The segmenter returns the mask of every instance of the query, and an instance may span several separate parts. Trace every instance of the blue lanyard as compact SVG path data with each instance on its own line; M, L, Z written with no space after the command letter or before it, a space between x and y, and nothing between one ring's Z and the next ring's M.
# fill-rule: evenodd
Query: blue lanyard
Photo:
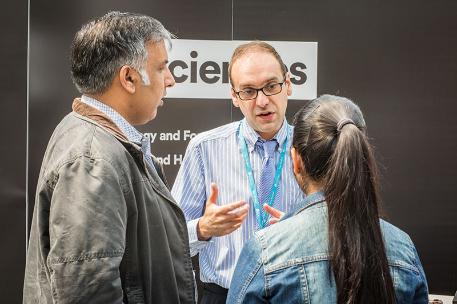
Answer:
M256 216L257 221L260 229L266 227L267 223L267 216L263 217L262 213L262 207L259 201L254 178L253 171L249 157L247 144L245 139L241 133L241 127L239 129L239 140L247 174L248 176L250 190L254 201L254 208ZM273 185L270 194L268 204L270 206L272 206L278 189L279 184L279 180L282 172L282 168L284 163L287 146L288 139L288 135L287 135L283 145L278 164L276 170Z

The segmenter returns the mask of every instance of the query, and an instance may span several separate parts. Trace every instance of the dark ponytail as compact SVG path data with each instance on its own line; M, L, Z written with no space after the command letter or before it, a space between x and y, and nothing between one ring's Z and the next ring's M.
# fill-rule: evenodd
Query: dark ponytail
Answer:
M329 249L331 260L331 269L334 275L337 291L337 303L395 303L395 295L380 227L379 216L378 176L376 163L365 132L366 126L360 109L348 99L324 94L299 111L295 118L293 145L300 155L308 178L320 182L323 186L328 207Z

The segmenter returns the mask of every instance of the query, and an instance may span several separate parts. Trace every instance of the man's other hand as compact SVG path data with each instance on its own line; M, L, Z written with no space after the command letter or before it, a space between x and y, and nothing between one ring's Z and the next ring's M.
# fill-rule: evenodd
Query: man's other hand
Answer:
M230 233L239 228L248 214L249 206L246 202L242 200L221 206L217 206L216 202L218 194L218 189L215 183L212 183L209 197L206 203L205 211L203 215L200 219L197 226L197 231L198 239L204 241L208 240L214 236L222 236Z
M270 214L271 216L269 223L271 225L276 223L286 214L283 212L279 211L279 210L272 207L267 204L264 204L263 206L264 210Z

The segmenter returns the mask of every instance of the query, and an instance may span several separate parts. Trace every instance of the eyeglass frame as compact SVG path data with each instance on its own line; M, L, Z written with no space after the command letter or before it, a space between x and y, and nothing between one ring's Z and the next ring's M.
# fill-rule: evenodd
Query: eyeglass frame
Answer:
M239 99L243 101L247 101L256 99L258 96L259 91L263 91L261 92L266 96L272 96L280 94L282 92L282 88L287 79L287 78L284 74L284 78L283 82L279 82L274 84L279 84L281 89L280 90L280 91L274 94L266 94L263 90L265 87L269 85L270 84L267 84L261 88L258 89L254 88L250 88L256 91L256 93L255 97L247 99L244 99L240 97L240 92L244 91L243 90L237 91L232 87L233 92L234 92Z

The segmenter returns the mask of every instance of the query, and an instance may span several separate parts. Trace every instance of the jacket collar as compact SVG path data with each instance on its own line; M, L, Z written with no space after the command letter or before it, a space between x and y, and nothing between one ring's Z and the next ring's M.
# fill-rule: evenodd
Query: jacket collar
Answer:
M281 220L292 217L293 216L299 213L312 206L325 202L325 196L323 190L316 192L306 196L304 200L302 202L298 203L295 209L291 212L285 215Z
M127 136L122 132L119 128L107 115L95 108L83 102L78 98L73 100L72 108L75 113L94 122L103 128L109 133L116 137L134 157L140 159L143 168L150 177L151 182L157 192L175 204L176 204L165 184L165 181L160 177L158 172L163 175L162 168L153 157L154 165L156 170L150 170L144 161L143 154L140 147L128 140Z
M74 112L82 116L90 119L106 129L110 133L119 139L125 142L128 142L128 138L119 128L107 115L95 108L81 101L80 98L75 98L72 105L72 108Z
M144 137L143 133L139 131L121 115L113 108L109 105L87 95L81 95L80 101L104 113L122 132L128 139L130 141L140 145L142 144Z

